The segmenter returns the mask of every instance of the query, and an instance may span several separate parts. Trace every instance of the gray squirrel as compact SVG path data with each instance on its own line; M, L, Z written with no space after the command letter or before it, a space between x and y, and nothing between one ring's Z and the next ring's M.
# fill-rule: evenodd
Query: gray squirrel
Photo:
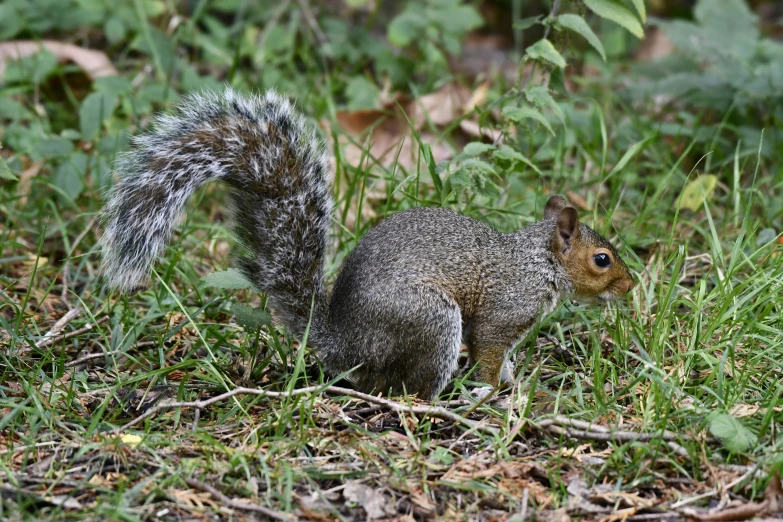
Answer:
M311 127L286 99L271 91L262 96L242 96L227 88L224 92L188 96L173 115L160 116L151 131L134 139L134 148L117 162L119 179L110 193L104 215L102 271L110 287L133 293L148 286L151 264L165 251L190 196L203 185L219 179L228 185L235 233L243 251L238 260L239 270L255 287L265 293L276 318L292 334L300 338L310 324L308 342L331 375L358 368L349 376L356 388L369 392L411 393L425 399L436 399L456 370L462 342L468 345L474 380L495 386L513 379L505 361L509 350L529 332L541 315L549 313L565 298L601 303L628 293L635 285L632 274L609 242L578 220L577 213L560 195L549 198L543 219L513 233L503 234L476 220L443 208L416 208L386 218L364 236L345 261L330 293L324 285L324 265L333 207L325 148Z

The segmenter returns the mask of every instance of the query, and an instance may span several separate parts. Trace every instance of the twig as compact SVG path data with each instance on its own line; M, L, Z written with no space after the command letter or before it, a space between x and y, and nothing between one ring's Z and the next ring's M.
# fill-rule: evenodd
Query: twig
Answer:
M736 479L725 485L720 488L716 487L704 493L680 500L669 507L672 509L676 509L681 507L718 494L722 490L729 490L744 480L750 475L755 475L758 467L753 467Z
M46 345L46 341L59 334L65 327L70 322L81 314L81 309L77 307L70 310L66 313L51 327L49 331L45 333L43 337L36 343L36 347L39 348Z
M520 514L520 521L523 522L525 521L527 514L529 495L529 489L524 487L522 498L522 508Z
M127 353L127 351L119 350L115 350L111 351L89 354L75 360L65 363L64 367L69 367L76 366L94 359L98 359L110 355L114 355L123 353ZM137 343L128 349L135 349L147 346L152 346L158 343L155 341L143 341Z
M184 482L191 487L207 492L224 504L226 506L233 509L256 512L275 520L290 521L297 520L294 516L284 513L247 501L235 500L230 498L214 487L203 482L190 478L183 478Z
M91 330L96 326L108 321L109 316L104 316L94 323L88 323L83 327L63 335L55 337L55 336L40 340L36 345L37 348L41 348L59 341L66 340L78 336Z
M655 439L659 439L668 441L687 440L693 440L692 436L685 434L681 434L665 430L661 432L647 433L632 432L625 430L612 430L607 427L575 419L570 418L564 415L557 415L536 423L542 426L547 426L552 423L567 427L571 427L593 432L610 433L617 435L621 438L626 437L630 440L642 440L646 441Z
M611 431L605 427L559 415L552 418L535 421L534 425L541 429L546 429L556 434L582 439L604 441L604 442L615 441L627 442L632 441L642 441L663 440L672 451L685 458L689 457L687 450L672 439L687 438L670 432L654 433L619 431Z
M89 354L78 359L65 363L64 367L72 367L89 361L95 359L97 359L111 355L123 353L121 350L114 350L112 351L104 352Z
M316 385L287 392L277 392L254 388L239 387L224 393L205 400L176 402L172 401L163 401L148 410L138 417L112 432L116 435L161 411L176 408L189 408L204 409L213 404L238 395L255 395L275 398L292 397L310 393L325 393L333 395L342 395L360 399L366 402L383 405L392 411L429 416L452 421L466 426L471 430L481 431L490 434L496 434L496 429L483 423L473 421L440 407L426 406L409 406L387 399L345 388L334 386L320 387Z
M43 447L63 444L61 441L46 441L26 446L18 446L0 450L0 455L3 455L11 453L15 453L19 451L29 451Z
M311 9L307 0L299 0L299 3L305 18L319 41L319 42L330 55L331 53L331 46L326 36L320 27Z

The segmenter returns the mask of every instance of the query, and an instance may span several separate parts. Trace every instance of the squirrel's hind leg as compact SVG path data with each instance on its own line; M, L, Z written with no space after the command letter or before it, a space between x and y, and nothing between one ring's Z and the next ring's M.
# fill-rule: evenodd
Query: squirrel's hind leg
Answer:
M351 313L339 314L337 329L343 341L343 355L351 354L349 363L363 364L358 373L357 386L368 391L416 394L420 399L435 399L449 382L457 368L462 338L462 321L460 308L442 289L426 285L408 285L369 294L351 296Z

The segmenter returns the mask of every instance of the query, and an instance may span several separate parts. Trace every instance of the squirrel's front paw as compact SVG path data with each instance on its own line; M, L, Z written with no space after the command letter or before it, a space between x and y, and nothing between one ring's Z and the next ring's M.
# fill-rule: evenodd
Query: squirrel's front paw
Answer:
M494 388L493 386L484 386L482 387L478 387L474 388L468 392L470 396L477 400L482 400L486 397L493 392Z

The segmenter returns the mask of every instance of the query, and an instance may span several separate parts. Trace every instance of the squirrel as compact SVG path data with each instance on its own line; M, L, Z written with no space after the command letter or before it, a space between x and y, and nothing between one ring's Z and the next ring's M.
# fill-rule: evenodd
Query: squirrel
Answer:
M150 268L170 240L190 196L204 184L220 179L229 187L234 231L242 251L238 258L239 271L264 294L277 322L301 339L309 325L308 341L330 375L354 370L348 378L357 389L369 392L411 393L428 400L436 399L455 373L463 341L476 368L471 379L494 386L513 381L506 359L508 351L529 332L541 315L551 312L563 298L601 303L628 293L635 286L633 275L610 243L578 219L577 211L558 194L548 198L543 219L513 233L501 233L479 221L444 208L416 208L391 215L369 231L346 258L330 293L324 283L324 268L333 208L325 146L302 115L284 98L272 91L259 95L240 95L228 87L223 93L191 94L172 115L159 116L151 131L134 138L132 150L121 156L116 165L119 179L109 193L103 216L102 271L109 286L130 293L148 286Z

